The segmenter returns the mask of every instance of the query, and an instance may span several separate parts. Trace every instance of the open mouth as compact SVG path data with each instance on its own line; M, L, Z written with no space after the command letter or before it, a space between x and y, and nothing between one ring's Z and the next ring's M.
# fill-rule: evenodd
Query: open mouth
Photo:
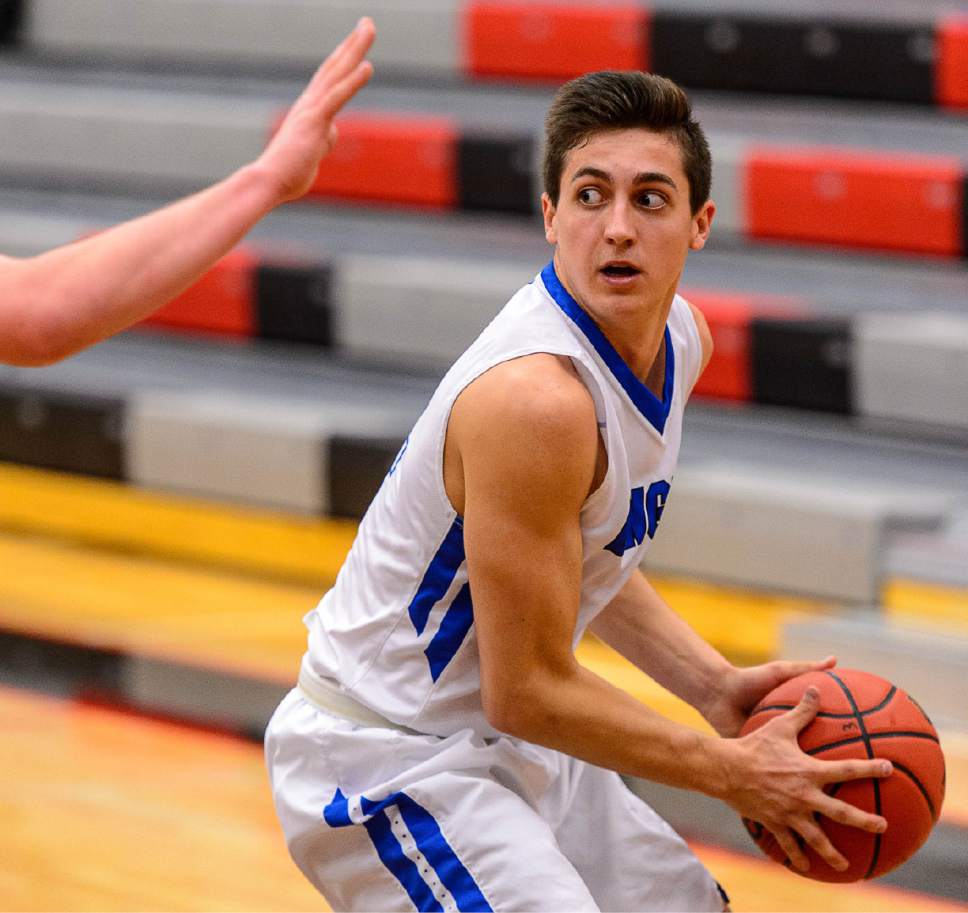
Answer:
M630 265L614 264L608 264L599 271L608 278L630 278L639 274L640 270Z

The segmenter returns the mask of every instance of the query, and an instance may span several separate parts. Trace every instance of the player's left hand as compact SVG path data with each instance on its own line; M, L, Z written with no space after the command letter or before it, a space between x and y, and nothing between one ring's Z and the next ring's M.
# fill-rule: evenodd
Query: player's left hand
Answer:
M719 690L701 710L704 717L723 738L735 738L752 711L759 701L776 687L790 679L807 672L830 669L836 665L836 657L830 656L820 661L775 661L752 667L733 667L723 679Z

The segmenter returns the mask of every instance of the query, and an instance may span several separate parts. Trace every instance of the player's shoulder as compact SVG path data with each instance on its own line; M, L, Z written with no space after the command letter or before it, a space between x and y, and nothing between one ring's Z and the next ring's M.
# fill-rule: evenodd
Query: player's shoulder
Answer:
M464 469L469 491L473 485L506 504L515 504L535 517L567 514L587 497L595 466L598 432L593 399L568 358L544 353L524 356L497 365L474 380L457 399L448 429L448 442L453 444Z
M479 421L500 420L505 428L525 428L534 433L569 434L596 427L594 401L569 357L548 353L534 353L502 362L486 371L465 388L460 397L464 410L472 412Z

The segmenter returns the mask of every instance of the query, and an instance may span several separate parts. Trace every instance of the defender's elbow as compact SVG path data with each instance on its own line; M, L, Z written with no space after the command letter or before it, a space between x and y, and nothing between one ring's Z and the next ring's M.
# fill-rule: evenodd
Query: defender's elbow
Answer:
M42 367L50 365L69 357L78 349L71 337L71 327L36 294L19 296L14 311L4 323L11 323L13 327L0 338L0 360L19 367Z

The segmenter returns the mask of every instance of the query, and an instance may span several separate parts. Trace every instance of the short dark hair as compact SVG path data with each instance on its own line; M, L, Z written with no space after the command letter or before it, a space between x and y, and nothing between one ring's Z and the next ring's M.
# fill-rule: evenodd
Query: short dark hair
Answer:
M588 141L593 134L614 129L642 128L671 135L677 142L681 150L683 167L689 182L691 211L695 214L709 198L711 181L711 158L707 140L699 123L693 119L691 105L683 89L670 79L639 71L599 71L583 75L563 85L555 95L545 120L545 145L543 159L543 187L554 205L558 204L561 177L567 152Z

